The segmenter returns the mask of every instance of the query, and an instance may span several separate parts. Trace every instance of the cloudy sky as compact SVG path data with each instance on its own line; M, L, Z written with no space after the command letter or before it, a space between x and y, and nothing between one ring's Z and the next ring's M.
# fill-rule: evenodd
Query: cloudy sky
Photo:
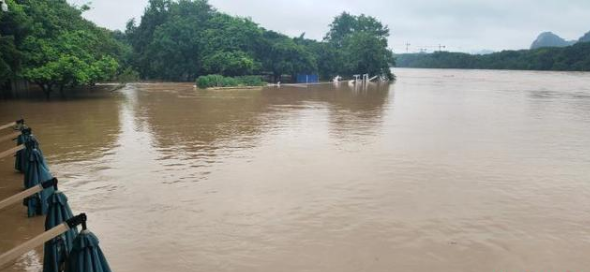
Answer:
M411 43L409 51L417 51L423 48L433 51L438 44L446 45L448 50L454 51L475 52L481 50L521 49L528 48L537 35L544 31L552 31L568 40L577 39L590 29L590 0L416 0L410 1L392 0L275 0L209 0L210 4L225 13L251 18L263 27L294 36L305 32L307 37L320 39L324 36L333 17L344 11L356 14L362 13L376 17L391 28L390 47L399 53L407 51L404 44ZM126 22L131 18L140 18L148 0L92 0L91 5L92 9L84 15L99 25L111 29L124 29ZM73 3L82 4L89 0L69 0Z

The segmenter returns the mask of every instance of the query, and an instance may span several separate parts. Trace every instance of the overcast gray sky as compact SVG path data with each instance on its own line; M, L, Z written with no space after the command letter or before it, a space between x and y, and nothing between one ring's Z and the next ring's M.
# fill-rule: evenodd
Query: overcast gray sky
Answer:
M376 17L391 28L390 47L397 53L405 52L405 43L411 43L410 51L418 51L421 47L433 50L436 45L446 45L448 50L470 52L486 49L496 50L528 48L539 33L545 31L552 31L568 40L577 39L590 30L590 0L423 0L404 1L398 0L246 0L242 1L218 0L209 0L210 4L219 10L228 14L251 18L262 26L291 36L295 36L305 32L309 38L321 39L327 31L333 17L344 11L356 14L362 13ZM148 0L93 0L90 11L86 12L85 16L99 25L111 29L124 29L126 22L131 18L140 18ZM73 3L80 4L88 2L87 0L69 0Z

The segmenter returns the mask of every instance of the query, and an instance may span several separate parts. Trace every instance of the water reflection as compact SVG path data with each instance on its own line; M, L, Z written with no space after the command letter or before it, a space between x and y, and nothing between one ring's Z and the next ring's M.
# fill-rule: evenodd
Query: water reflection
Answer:
M82 97L71 97L67 100L57 99L53 101L35 100L0 101L0 121L7 122L21 116L25 118L28 125L32 127L35 134L43 145L43 149L52 162L58 163L86 161L99 158L105 150L112 148L120 127L118 114L119 110L118 98L116 94L105 92L94 92Z
M323 108L332 113L329 118L335 127L347 122L358 124L360 120L375 124L383 115L383 110L388 98L389 85L376 85L357 90L347 87L334 89L329 85L318 85L303 89L295 87L269 88L259 91L230 90L224 91L195 91L188 88L171 91L171 86L150 86L147 93L139 95L142 110L155 132L155 137L161 148L167 148L171 146L179 146L187 150L192 151L234 142L244 148L251 146L254 141L253 137L273 128L273 123L280 123L284 119L293 118L307 108Z
M394 85L384 84L361 84L350 86L344 82L335 86L331 85L311 85L306 89L296 88L266 89L264 95L275 111L276 116L285 115L284 110L296 110L301 114L306 114L305 109L309 109L307 117L318 122L324 118L328 125L318 124L317 130L327 127L326 133L336 140L336 144L348 141L368 140L370 139L362 137L379 134L387 107L393 97L393 91ZM324 116L318 116L318 112L323 112Z
M184 173L184 176L176 176L175 182L186 180L197 180L205 178L211 172L207 168L235 156L243 156L242 150L254 148L264 144L264 134L292 129L293 122L313 121L322 129L324 119L330 124L328 134L343 139L350 136L374 134L378 129L385 105L388 101L389 85L371 85L358 89L348 87L334 88L330 85L318 85L307 88L294 87L268 88L260 90L197 91L190 85L151 84L135 86L136 90L134 97L137 101L137 107L132 114L136 120L141 120L150 130L154 140L154 146L160 154L158 160L164 162L170 173ZM305 114L311 114L307 120Z

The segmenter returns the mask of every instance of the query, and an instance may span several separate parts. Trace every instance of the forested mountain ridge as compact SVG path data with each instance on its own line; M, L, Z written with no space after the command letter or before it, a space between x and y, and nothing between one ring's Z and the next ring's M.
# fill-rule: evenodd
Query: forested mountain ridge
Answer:
M423 68L445 68L468 69L500 69L523 70L544 70L567 71L590 71L590 43L578 43L570 46L560 48L554 47L549 47L532 50L504 51L487 55L472 55L464 53L442 52L438 52L430 54L406 54L396 55L396 61L397 67Z

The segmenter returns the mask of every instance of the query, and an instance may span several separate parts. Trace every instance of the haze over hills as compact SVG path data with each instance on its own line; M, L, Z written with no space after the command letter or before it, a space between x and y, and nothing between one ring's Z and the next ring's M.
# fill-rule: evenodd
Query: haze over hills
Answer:
M584 42L590 42L590 32L586 33L586 34L576 41L577 40L568 41L564 39L556 34L552 32L542 32L533 43L529 49L536 49L546 47L565 47L573 45L577 43Z
M545 32L540 34L532 45L530 50L506 50L489 54L470 54L457 52L439 51L429 54L425 53L417 54L400 54L396 55L396 61L397 67L423 68L480 69L532 70L575 71L590 71L590 32L588 32L578 40L568 41L551 32Z
M481 50L477 50L469 52L470 54L475 55L486 55L495 53L496 51L491 50L487 49L483 49Z
M396 61L397 67L424 68L478 69L530 70L577 71L590 71L590 43L577 43L573 45L565 47L549 47L530 50L509 50L486 55L472 55L464 53L448 52L443 51L430 54L404 54L396 55Z

